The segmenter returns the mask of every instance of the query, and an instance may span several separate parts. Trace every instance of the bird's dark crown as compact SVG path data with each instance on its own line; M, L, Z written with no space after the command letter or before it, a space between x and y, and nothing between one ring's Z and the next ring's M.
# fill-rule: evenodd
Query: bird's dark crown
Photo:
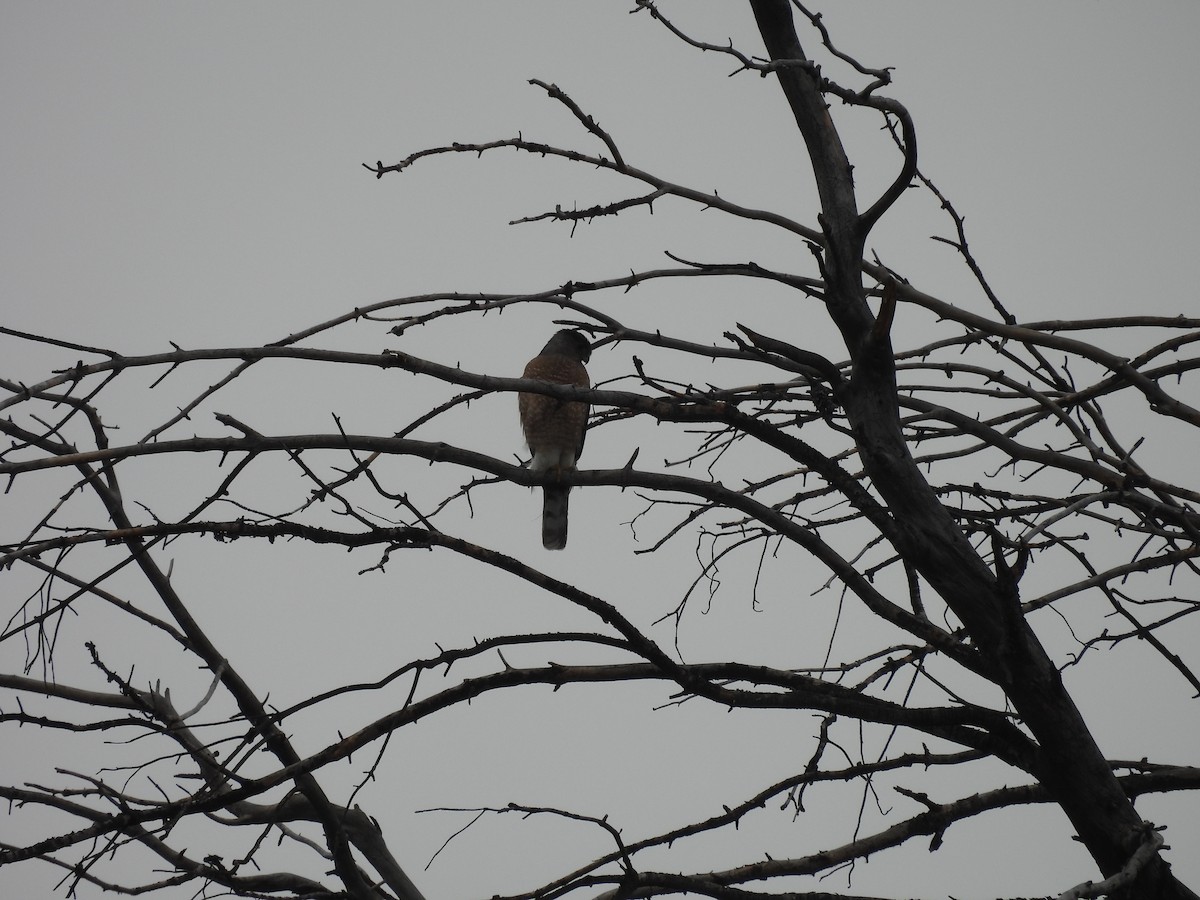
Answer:
M562 355L585 363L590 360L591 346L588 340L581 332L570 329L562 329L553 336L541 351L542 355Z

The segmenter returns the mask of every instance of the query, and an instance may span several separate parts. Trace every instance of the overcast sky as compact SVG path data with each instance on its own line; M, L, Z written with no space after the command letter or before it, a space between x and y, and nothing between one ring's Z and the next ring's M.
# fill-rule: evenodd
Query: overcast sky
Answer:
M808 272L807 250L762 229L734 227L671 204L582 228L506 222L562 205L586 206L632 193L613 179L515 155L433 160L377 181L361 163L391 163L424 146L522 135L595 151L598 146L528 78L558 83L615 137L627 161L680 182L815 224L811 176L798 134L776 86L747 73L731 78L732 59L689 49L627 3L538 0L451 3L13 2L0 2L0 324L132 354L186 347L256 345L378 300L430 291L530 291L664 265L664 250L707 261L745 261ZM1200 3L841 2L824 17L838 46L869 65L895 67L891 94L906 104L917 120L922 168L965 214L973 248L999 294L1020 321L1144 312L1196 315L1195 247L1200 233L1200 138L1193 82ZM594 781L561 761L574 742L594 743L595 714L560 707L554 747L511 734L510 709L471 708L495 729L491 775L446 749L464 710L448 716L444 731L418 732L404 753L434 774L392 773L406 788L380 816L391 835L413 831L412 874L433 900L531 887L520 838L470 845L423 873L420 867L462 820L410 815L421 806L526 800L548 780ZM884 261L931 293L983 312L987 305L947 248L928 239L950 228L927 197L912 195L881 222L869 245ZM515 374L553 329L550 310L493 321L468 339L424 331L405 350L493 374ZM685 336L714 342L736 319L760 328L794 328L766 298L687 295L669 287L662 301ZM329 428L328 411L401 402L393 396L339 396L336 383L297 398L284 380L249 389L241 402L281 429ZM761 52L747 5L723 0L676 0L661 7L695 38ZM988 874L990 891L1061 891L1090 874L1083 858L1029 860L1040 844L1013 836L1016 862ZM875 121L834 107L865 194L891 178L897 156ZM651 830L712 809L687 797L687 784L723 765L717 744L633 823ZM571 533L600 552L547 563L601 584L626 546L605 536L600 514ZM355 636L329 649L333 658L389 653L374 605L358 609ZM252 612L242 605L226 639L247 653L280 621L278 607ZM44 378L52 362L30 348L7 344L0 375L27 382ZM520 450L508 409L474 437L500 457ZM349 565L279 593L364 591ZM380 325L336 337L337 346L372 352L400 344ZM1200 840L1200 803L1186 815L1176 803L1168 842L1180 847ZM172 412L132 405L121 420L130 439ZM341 610L287 639L316 647L348 614ZM537 522L523 514L518 534L499 533L498 546L528 550ZM1170 856L1185 881L1200 885L1200 861L1186 849ZM596 466L622 464L628 449L588 445ZM770 779L732 774L725 801ZM600 353L591 370L598 381L629 365ZM231 550L230 571L256 573L260 559ZM1131 725L1116 717L1096 729L1118 745ZM963 864L954 895L971 898L977 872ZM931 858L920 848L913 860L953 867L954 846ZM867 869L856 874L855 891L885 890ZM1200 738L1193 707L1178 727ZM16 892L15 875L0 871L0 886ZM626 298L620 314L636 316L638 300ZM308 687L263 683L273 693Z

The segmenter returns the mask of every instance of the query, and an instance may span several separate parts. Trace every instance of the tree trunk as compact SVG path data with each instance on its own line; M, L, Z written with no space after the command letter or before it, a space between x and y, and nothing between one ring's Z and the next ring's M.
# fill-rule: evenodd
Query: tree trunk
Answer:
M899 524L896 550L937 592L964 625L994 682L1003 689L1041 749L1034 774L1057 800L1106 878L1120 871L1145 837L1147 827L1125 794L1067 691L1055 666L1021 614L1016 583L1005 571L999 576L988 567L926 481L909 452L900 424L894 363L889 335L891 312L887 300L877 319L867 304L860 266L867 229L858 213L849 163L812 68L788 65L776 71L810 155L822 206L827 307L849 350L853 364L850 382L839 397L854 433L865 470ZM771 60L805 60L787 0L750 0ZM1169 866L1156 854L1127 891L1112 896L1190 898L1197 896L1174 879Z

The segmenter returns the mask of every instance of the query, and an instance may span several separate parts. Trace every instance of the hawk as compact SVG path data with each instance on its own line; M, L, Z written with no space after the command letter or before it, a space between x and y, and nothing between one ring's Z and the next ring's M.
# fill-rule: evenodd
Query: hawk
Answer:
M518 398L519 413L524 436L532 455L531 472L559 474L573 470L584 444L589 405L584 402L564 400L541 394L521 392ZM522 377L551 383L590 387L589 375L584 365L590 358L591 345L579 331L565 329L557 332L537 356L526 365ZM555 550L563 549L567 541L567 519L569 487L548 484L543 487L542 541L545 548Z

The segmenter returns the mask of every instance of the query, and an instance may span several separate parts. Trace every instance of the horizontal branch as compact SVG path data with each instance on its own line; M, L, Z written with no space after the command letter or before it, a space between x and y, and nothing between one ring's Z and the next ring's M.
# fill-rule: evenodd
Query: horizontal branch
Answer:
M517 485L538 486L545 483L545 476L481 453L442 443L372 435L326 434L270 436L256 434L239 437L200 437L78 452L68 455L0 464L0 474L14 475L56 467L114 463L130 458L198 452L213 452L222 454L280 452L289 454L307 450L349 450L416 457L434 463L450 463L487 473ZM609 470L581 470L560 474L558 483L580 486L638 487L687 494L745 513L815 556L876 613L975 671L977 666L973 653L942 629L888 601L866 577L821 539L816 531L801 525L784 513L740 491L731 490L720 483L664 473L645 472L629 467ZM639 406L673 421L709 421L713 416L730 416L732 408L725 403L711 404L657 400L623 392L592 391L519 379L503 379L462 374L466 378L515 390L527 388L556 396L590 398L595 402L617 401ZM12 431L13 425L0 419L0 432ZM778 440L794 440L776 430ZM12 560L0 557L0 565ZM8 551L19 555L20 548Z
M380 178L389 173L400 173L426 157L450 154L480 155L495 150L509 148L541 157L554 157L617 173L648 185L663 193L696 203L704 207L718 210L742 219L775 225L810 241L820 241L821 232L772 211L744 206L726 200L714 192L701 191L668 181L644 170L605 158L518 137L475 143L458 143L421 150L392 165L385 165L379 160L374 166L363 163L363 167Z
M998 322L955 306L923 292L910 285L900 284L897 289L901 299L925 308L942 317L988 334L1012 340L1026 345L1056 349L1087 359L1113 372L1144 394L1153 412L1173 416L1200 427L1200 411L1167 394L1158 384L1130 365L1129 360L1082 341L1026 327ZM892 277L886 267L865 262L862 269L882 282Z
M729 885L787 876L815 875L856 859L864 859L883 850L895 847L915 837L931 836L937 844L951 825L982 813L1012 806L1035 803L1052 803L1056 800L1043 785L1033 784L1015 787L1005 787L942 804L926 802L927 810L879 832L818 853L790 859L771 859L732 869L687 876L719 885ZM1130 797L1157 791L1176 789L1200 790L1200 769L1186 768L1176 771L1176 780L1160 779L1152 782L1148 776L1126 776L1117 778ZM666 891L645 890L662 884L659 873L646 872L638 874L632 883L622 883L639 890L635 896L648 896Z

